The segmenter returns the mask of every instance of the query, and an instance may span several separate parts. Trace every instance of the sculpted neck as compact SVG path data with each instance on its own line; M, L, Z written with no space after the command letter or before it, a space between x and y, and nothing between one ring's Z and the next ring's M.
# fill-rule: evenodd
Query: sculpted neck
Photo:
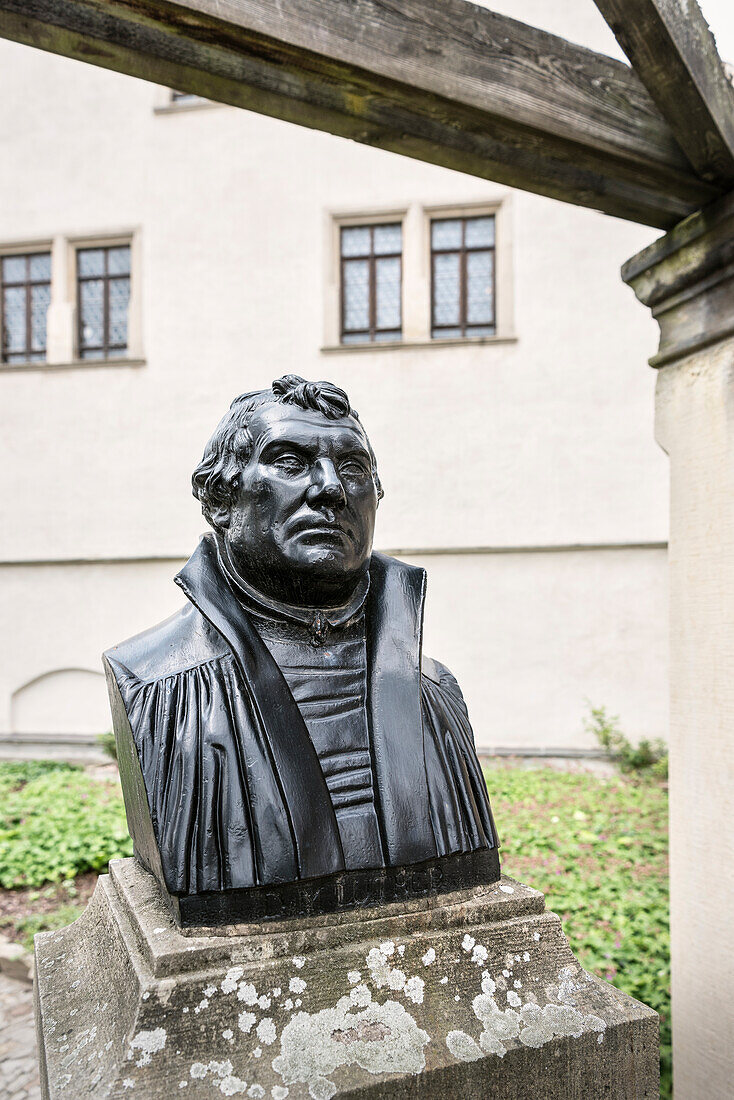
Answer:
M246 561L234 556L222 536L217 536L217 546L222 567L236 587L243 589L247 595L259 597L264 604L283 605L284 609L295 608L307 611L339 611L346 607L356 606L362 603L366 594L369 582L368 562L356 573L336 578L316 575L312 570L302 573L290 569L286 575L271 569L254 568Z

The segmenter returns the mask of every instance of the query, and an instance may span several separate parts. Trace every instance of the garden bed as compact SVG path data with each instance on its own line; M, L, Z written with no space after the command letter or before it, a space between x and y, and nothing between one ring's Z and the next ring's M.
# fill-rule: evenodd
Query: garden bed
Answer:
M105 870L110 859L132 854L119 783L116 779L99 779L77 767L49 762L10 763L0 762L0 933L30 949L35 932L61 927L78 917L92 894L98 872Z

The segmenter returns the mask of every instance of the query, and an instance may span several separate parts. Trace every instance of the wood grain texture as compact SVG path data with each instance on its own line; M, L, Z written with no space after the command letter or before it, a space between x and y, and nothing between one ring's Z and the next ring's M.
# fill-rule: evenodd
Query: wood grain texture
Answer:
M721 189L698 178L639 80L626 65L460 0L225 0L0 0L0 34L15 40L245 108L634 221L666 228L718 196Z
M728 187L734 186L734 88L728 79L716 49L716 43L696 0L594 0L641 80L670 126L680 146L696 171L701 177Z

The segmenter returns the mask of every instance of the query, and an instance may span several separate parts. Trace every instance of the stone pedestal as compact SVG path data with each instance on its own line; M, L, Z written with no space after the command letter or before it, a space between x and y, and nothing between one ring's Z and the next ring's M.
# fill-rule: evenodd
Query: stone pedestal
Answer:
M332 1096L358 1098L451 1097L484 1100L525 1096L571 1099L658 1097L657 1014L579 967L555 915L545 911L543 895L506 878L494 885L336 915L183 933L173 923L153 878L132 859L112 862L81 919L63 930L36 936L37 1016L44 1096L58 1098L184 1097L189 1100L235 1095L276 1100L326 1100Z

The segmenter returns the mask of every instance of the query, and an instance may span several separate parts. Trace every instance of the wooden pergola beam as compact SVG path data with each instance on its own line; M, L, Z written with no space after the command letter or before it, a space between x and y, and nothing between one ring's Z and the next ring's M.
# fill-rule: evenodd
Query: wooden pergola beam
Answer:
M594 0L641 80L672 129L676 139L699 176L728 188L734 187L734 88L727 77L717 51L714 38L696 0Z
M667 228L719 195L720 188L697 177L640 81L626 65L461 0L129 0L0 0L0 36L234 105L645 224Z

